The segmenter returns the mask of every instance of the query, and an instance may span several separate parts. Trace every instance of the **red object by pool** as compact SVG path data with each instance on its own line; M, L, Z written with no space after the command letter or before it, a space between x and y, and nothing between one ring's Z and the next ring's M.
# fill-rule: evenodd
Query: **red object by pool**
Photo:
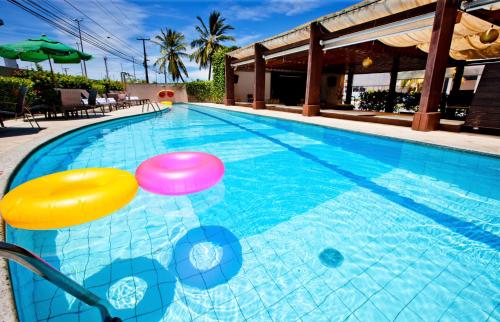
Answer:
M183 195L198 192L209 188L219 182L224 174L224 166L221 160L215 156L207 153L199 152L176 152L156 156L146 160L137 168L135 176L140 186L147 191L158 194L167 195Z
M162 90L160 91L159 91L157 95L159 96L157 97L163 98L167 97L172 98L175 94L175 92L171 90Z

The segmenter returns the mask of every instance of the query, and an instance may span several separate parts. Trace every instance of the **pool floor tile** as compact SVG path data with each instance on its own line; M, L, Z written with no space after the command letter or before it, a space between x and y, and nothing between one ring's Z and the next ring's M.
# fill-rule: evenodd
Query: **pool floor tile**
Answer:
M268 312L270 317L271 317L272 321L278 322L285 321L295 321L299 319L299 317L295 311L287 302L283 300L272 306L267 309Z
M255 288L260 297L260 298L265 306L265 307L269 307L273 305L285 297L285 296L284 292L274 283L275 282L269 281Z
M288 303L295 311L299 317L301 317L314 310L318 308L313 299L311 295L307 289L303 287L301 287L288 294L285 298Z
M257 292L253 289L245 293L236 297L240 309L246 319L250 318L261 311L266 310L266 308L260 298Z
M371 301L367 301L355 311L353 312L360 321L375 321L379 322L386 321L390 321L381 310L376 307Z

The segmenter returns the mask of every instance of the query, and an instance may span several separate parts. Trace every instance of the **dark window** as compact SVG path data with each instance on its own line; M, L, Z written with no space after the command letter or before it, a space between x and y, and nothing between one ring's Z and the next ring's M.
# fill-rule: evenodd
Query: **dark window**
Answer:
M337 77L333 76L331 76L327 78L327 86L330 87L335 87L337 83Z

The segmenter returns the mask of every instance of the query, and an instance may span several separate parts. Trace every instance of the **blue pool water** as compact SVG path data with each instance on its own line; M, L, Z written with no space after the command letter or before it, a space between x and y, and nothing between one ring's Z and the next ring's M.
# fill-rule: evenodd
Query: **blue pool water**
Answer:
M500 321L500 257L500 159L456 151L191 105L176 105L171 112L115 121L80 130L55 141L33 154L14 177L12 187L37 177L62 170L91 167L115 167L133 172L142 161L157 154L176 151L202 151L214 154L223 160L227 169L223 180L211 189L190 196L164 197L141 191L129 205L112 215L84 225L49 231L31 231L8 228L7 239L34 251L63 272L111 302L115 314L128 321L296 321L358 320L363 321L457 321ZM14 290L21 321L97 321L98 312L17 265L11 264Z

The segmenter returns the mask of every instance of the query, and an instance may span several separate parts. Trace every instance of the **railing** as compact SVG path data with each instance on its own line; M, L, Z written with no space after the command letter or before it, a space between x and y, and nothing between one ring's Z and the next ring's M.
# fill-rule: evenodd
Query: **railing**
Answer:
M13 244L2 242L0 242L0 256L8 259L13 260L67 292L88 305L98 308L104 322L119 322L122 320L117 317L111 317L108 307L109 306L108 302L94 294L59 271L47 263L42 259L29 251L23 248Z

